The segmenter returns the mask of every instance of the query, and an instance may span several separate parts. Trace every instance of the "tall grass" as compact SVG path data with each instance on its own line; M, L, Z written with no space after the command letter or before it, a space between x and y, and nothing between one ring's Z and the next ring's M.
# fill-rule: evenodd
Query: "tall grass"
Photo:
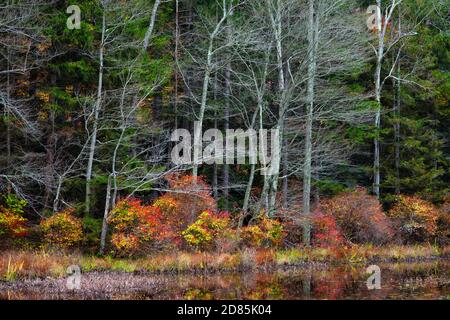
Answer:
M83 272L110 270L114 271L129 272L141 271L157 273L212 272L238 271L273 268L281 266L297 265L314 262L340 264L359 264L371 261L408 261L412 259L427 259L438 256L450 257L450 246L440 247L429 245L376 247L372 245L356 245L340 249L318 248L295 248L279 250L247 248L233 253L213 252L186 252L156 253L150 256L134 259L119 259L109 256L103 257L87 256L41 251L12 251L0 253L0 278L9 281L24 278L47 277L60 277L65 276L67 267L74 264L80 265Z

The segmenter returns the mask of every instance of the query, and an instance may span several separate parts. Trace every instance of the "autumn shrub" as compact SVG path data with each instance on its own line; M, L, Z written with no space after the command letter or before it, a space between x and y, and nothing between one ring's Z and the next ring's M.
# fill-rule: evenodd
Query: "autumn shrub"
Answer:
M312 245L318 247L328 248L335 247L342 247L344 244L344 238L340 229L333 215L328 214L324 214L320 211L316 210L313 215L312 222Z
M384 213L381 205L376 197L368 194L364 188L357 188L356 190L349 192L342 193L330 199L325 200L320 203L319 210L326 216L333 216L345 239L350 243L367 243L382 244L392 239L393 235L393 231L389 220Z
M276 219L271 219L265 216L266 215L262 215L257 219L256 224L246 226L241 228L240 234L242 241L245 246L262 247L276 247L281 245L286 234L283 227L282 223Z
M161 213L161 220L173 236L171 240L173 245L182 246L185 241L182 232L184 231L197 220L200 214L205 211L213 212L217 212L217 204L215 200L211 195L211 189L202 177L194 177L189 175L173 174L168 174L165 178L169 185L169 191L158 198L153 202L153 207L158 208Z
M120 255L128 255L167 245L173 237L170 227L164 223L163 216L160 209L154 206L142 204L141 200L132 198L130 199L121 199L110 213L108 221L112 228L111 243L115 252Z
M439 210L434 205L415 196L400 195L396 199L395 203L391 210L389 210L388 215L392 219L397 232L406 243L422 242L432 240L436 235L438 227Z
M436 239L438 244L443 245L448 245L450 242L450 202L446 202L440 209L439 216L438 214L437 226Z
M44 238L44 242L51 247L63 248L63 249L72 247L79 243L82 239L83 235L82 223L80 219L74 216L74 209L67 209L57 213L50 217L41 221L40 226Z
M198 217L196 221L192 224L185 230L181 233L184 239L188 245L197 249L211 249L216 240L223 235L224 230L229 226L229 215L226 213L222 213L216 214L210 211L203 211Z
M170 225L174 231L179 234L195 221L202 212L206 211L217 212L217 204L215 200L211 195L211 187L206 183L202 177L195 177L188 175L170 174L165 177L169 185L169 191L157 199L153 205L159 208L164 217L166 223Z
M26 225L27 219L23 217L23 209L27 203L25 200L19 198L14 195L10 194L3 197L2 205L0 205L0 239L13 238L21 237L27 234L27 230Z

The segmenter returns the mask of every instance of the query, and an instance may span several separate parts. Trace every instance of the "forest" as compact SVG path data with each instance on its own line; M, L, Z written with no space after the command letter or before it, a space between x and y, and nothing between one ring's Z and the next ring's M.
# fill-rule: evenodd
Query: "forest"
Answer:
M268 269L314 263L337 264L364 264L374 261L449 259L450 255L450 151L448 142L450 123L449 25L450 1L387 0L0 0L0 278L8 281L48 276L63 277L69 265L79 264L84 272L104 270L163 272L181 272Z

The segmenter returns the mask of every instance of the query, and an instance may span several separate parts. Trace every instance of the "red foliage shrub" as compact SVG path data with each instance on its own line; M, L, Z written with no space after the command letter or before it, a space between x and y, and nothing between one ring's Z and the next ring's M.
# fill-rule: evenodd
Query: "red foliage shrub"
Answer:
M201 177L194 178L187 175L172 174L165 177L169 183L170 191L156 199L152 205L143 205L139 199L128 199L120 201L111 212L109 222L113 227L112 243L117 252L123 254L132 254L156 248L165 248L182 245L184 240L193 246L205 246L210 244L217 236L215 232L209 233L207 229L213 230L216 222L221 221L216 214L216 201L210 196L211 190ZM211 219L199 217L202 212L212 213ZM200 230L205 232L195 232Z
M344 239L334 217L331 215L324 214L316 210L313 216L312 238L312 242L313 246L322 247L340 247L344 245Z
M188 175L170 174L165 177L169 183L170 191L158 198L152 205L161 209L166 224L170 225L174 232L179 234L195 221L203 211L217 212L217 205L215 200L211 195L211 190L208 184L200 177L195 178Z
M394 206L388 213L394 222L397 232L405 242L419 242L432 240L436 235L438 227L437 223L439 215L439 210L434 205L415 196L411 196L400 195L396 199Z
M390 222L382 210L381 204L375 196L368 195L365 189L361 188L357 188L356 190L343 193L331 199L323 201L320 205L320 211L327 216L332 215L335 219L345 239L351 243L373 243L378 244L387 242L392 238L393 234Z

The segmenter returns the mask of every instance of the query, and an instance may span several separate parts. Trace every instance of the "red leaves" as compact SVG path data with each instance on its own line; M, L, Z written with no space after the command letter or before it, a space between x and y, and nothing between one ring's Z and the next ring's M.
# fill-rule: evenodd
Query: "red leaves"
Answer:
M315 212L313 219L313 234L312 241L314 246L323 247L332 247L343 246L344 242L344 239L334 217L328 214L324 214L320 212Z
M347 241L355 243L384 243L392 238L393 232L388 219L382 210L381 204L376 197L368 194L364 188L357 188L356 190L343 193L331 199L323 201L320 205L319 209L323 214L333 216L343 235Z

